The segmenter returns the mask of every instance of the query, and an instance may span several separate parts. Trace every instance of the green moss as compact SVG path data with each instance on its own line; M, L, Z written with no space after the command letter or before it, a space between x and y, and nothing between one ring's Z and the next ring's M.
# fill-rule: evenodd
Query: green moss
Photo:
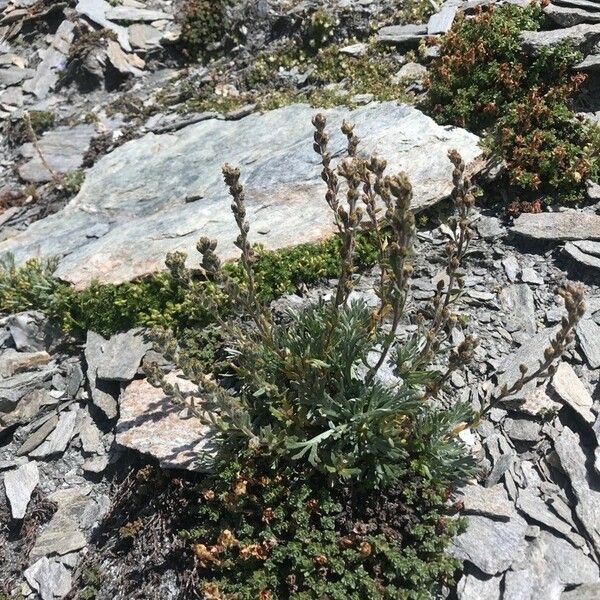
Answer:
M220 314L225 314L229 309L228 301L213 284L197 277L183 283L168 272L161 272L133 282L116 285L94 282L83 291L76 291L69 285L54 278L55 261L43 262L33 259L18 268L10 258L0 261L0 313L9 313L32 309L42 310L70 331L94 330L104 335L108 335L137 326L170 328L179 333L193 326L210 324ZM257 246L255 267L259 294L266 301L295 291L301 283L314 283L323 278L336 276L338 268L338 239L332 238L316 244L305 244L272 252ZM358 239L358 261L360 266L366 267L374 264L376 253L375 246L369 234L364 233ZM242 269L236 261L225 265L225 270L235 278L242 279Z

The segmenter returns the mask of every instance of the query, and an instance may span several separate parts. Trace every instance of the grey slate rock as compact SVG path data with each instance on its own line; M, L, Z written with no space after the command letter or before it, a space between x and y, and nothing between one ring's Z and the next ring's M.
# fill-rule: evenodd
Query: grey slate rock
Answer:
M530 239L546 241L600 240L600 215L585 212L568 210L563 212L549 213L522 213L515 221L511 231L520 236Z
M521 570L509 570L505 573L503 582L504 584L504 589L503 600L533 600L534 588L534 578L530 569L523 569Z
M517 508L529 519L550 529L563 536L568 538L572 531L571 527L561 519L554 515L544 501L529 488L520 491L517 501Z
M44 383L50 381L56 372L56 365L51 363L39 370L22 373L18 373L9 378L4 378L0 379L0 412L9 412L13 410L17 404L22 398L36 389L44 386Z
M575 70L584 71L600 71L600 55L589 55L582 61L576 64L574 67ZM600 17L597 21L600 22Z
M553 4L561 6L565 6L588 10L594 12L600 10L600 8L596 0L553 0Z
M589 180L586 183L586 189L589 200L595 200L600 201L600 184Z
M17 451L17 456L23 456L35 449L38 448L53 431L58 423L59 419L58 415L53 415L48 419L42 425L31 434L27 438Z
M88 331L85 349L85 356L88 367L87 372L87 377L89 384L93 402L105 415L108 419L112 419L116 417L118 413L118 406L116 398L118 389L114 382L104 381L100 380L97 375L98 366L102 360L103 352L103 344L107 342L102 336L91 331Z
M34 74L34 70L15 67L6 68L0 69L0 87L17 85L27 79L30 79Z
M502 581L502 577L498 576L489 577L478 574L473 574L469 573L463 575L458 583L456 591L459 600L501 600L501 594L500 585Z
M105 512L108 508L103 497L91 497L87 495L90 489L70 488L56 491L48 496L48 500L57 503L58 509L49 522L38 536L29 558L34 559L44 556L63 555L78 551L87 544L84 532L92 527Z
M588 423L593 423L595 420L594 414L590 411L593 405L593 400L590 394L569 363L561 362L558 366L555 374L552 380L552 385L558 396Z
M580 8L565 6L559 6L555 2L545 7L544 12L550 19L562 27L569 27L583 23L600 23L600 12L595 12Z
M528 285L524 284L513 284L502 288L499 295L500 303L505 315L505 328L511 333L519 330L531 335L536 334L537 326L535 316L535 310L534 297L532 292Z
M536 442L540 440L541 424L535 421L527 419L518 419L506 418L503 424L506 432L511 439L520 442Z
M528 340L517 350L506 357L498 366L497 373L498 381L497 386L500 390L505 383L509 388L520 378L520 365L525 364L531 373L538 367L539 361L543 359L544 350L558 331L559 327L554 327L544 329Z
M439 12L432 15L429 20L427 26L427 35L443 34L450 30L454 21L455 16L458 11L458 6L450 4L444 4Z
M150 25L146 24L140 24L136 23L129 26L128 31L131 44L134 48L142 50L148 50L160 47L160 43L162 38L162 32Z
M564 539L553 535L549 532L543 531L538 539L540 544L544 550L544 557L548 564L550 572L555 573L562 584L568 586L581 584L594 583L599 581L599 574L598 565L588 556Z
M94 356L93 361L97 369L96 373L98 378L102 379L127 382L133 379L139 367L146 352L153 346L146 340L142 329L134 329L127 332L116 334L108 340L102 340L100 344L102 352L101 356Z
M566 426L555 440L554 446L562 467L569 479L576 498L575 512L586 530L596 550L600 554L600 492L590 488L588 480L587 458L580 444L579 437Z
M576 331L579 342L589 365L594 369L600 368L600 327L592 319L583 319L577 326Z
M15 519L22 519L25 515L32 494L39 482L39 471L36 462L29 462L12 471L8 471L4 476L4 483L6 494L10 504L12 517Z
M542 285L544 282L543 278L531 267L523 267L521 278L524 283L529 283L535 285Z
M596 43L600 40L600 23L594 24L580 24L568 28L545 31L524 31L520 36L522 46L525 51L533 53L537 52L544 48L553 47L563 42L570 42L575 48L584 53L588 50L593 48Z
M317 155L313 151L311 118L317 111L305 105L294 105L262 114L254 114L237 121L206 120L173 133L158 135L151 133L127 143L101 158L88 172L80 193L62 211L39 221L0 244L0 253L13 252L18 263L32 257L61 256L56 275L82 288L94 280L117 283L165 269L164 260L170 250L186 251L190 268L199 265L200 258L194 246L202 235L217 239L221 259L237 258L239 253L234 244L237 233L220 169L224 161L242 165L252 239L272 249L321 240L333 232L332 216L324 198L324 188ZM388 102L373 103L352 111L339 107L326 111L330 123L332 155L339 156L346 144L338 127L344 118L354 122L364 153L376 151L388 160L388 173L406 169L413 185L415 211L422 210L449 196L452 189L452 167L446 152L455 147L469 165L481 154L477 136L455 127L442 127L413 107ZM97 238L89 238L90 228L104 226L107 232ZM184 202L188 197L201 197L197 202Z
M38 142L38 146L48 166L56 173L69 173L81 167L84 154L88 149L91 140L95 133L94 125L81 124L73 127L61 126L43 134ZM19 149L22 155L29 160L18 168L19 175L25 182L40 183L52 181L53 175L43 163L33 143L26 143Z
M510 282L516 282L521 270L520 266L518 261L514 255L510 255L502 260L502 265L507 276Z
M171 20L175 17L171 14L160 11L124 6L111 6L105 13L105 17L112 21L139 22L149 22L161 20Z
M85 413L82 419L79 432L80 438L84 452L91 454L100 454L104 452L104 446L102 442L102 434L96 425L89 413Z
M600 242L594 241L584 240L582 241L574 241L573 243L577 248L583 252L592 256L600 258Z
M46 50L33 78L24 84L23 89L41 99L46 97L51 89L53 90L59 78L60 70L64 69L69 51L74 35L75 24L65 19L58 28L49 48Z
M35 389L20 400L15 409L8 413L0 413L0 433L5 428L18 424L28 423L37 417L41 410L46 407L55 405L58 402L50 394L48 390L42 388L40 389Z
M596 270L600 270L600 258L582 251L579 247L577 242L568 242L564 248L564 253L585 268L590 268ZM588 242L592 244L596 242Z
M54 430L39 447L29 452L30 456L41 458L64 452L75 433L75 428L77 417L77 410L67 410L60 415L59 420Z
M417 45L427 34L427 25L421 25L409 24L407 25L395 25L383 27L377 32L377 41L381 43L395 45Z
M454 541L451 548L451 554L460 559L469 561L485 574L496 575L507 570L515 559L525 550L527 543L525 536L527 529L527 522L515 513L508 521L500 521L481 516L472 516L468 518L467 530L459 535Z
M10 315L7 320L7 326L15 345L16 349L23 352L32 352L45 350L51 352L56 345L60 340L61 334L57 327L51 324L46 316L42 313L38 311L27 311Z
M564 592L561 596L560 600L598 600L600 597L600 583L594 583L590 584L585 584Z
M515 513L513 502L508 497L505 489L502 484L498 484L488 488L478 485L468 485L463 487L458 490L463 504L463 513L484 516L494 519L507 520L511 518Z
M66 596L71 589L72 585L71 574L64 565L57 561L42 557L36 562L24 571L23 575L29 584L39 595L42 600L53 600Z

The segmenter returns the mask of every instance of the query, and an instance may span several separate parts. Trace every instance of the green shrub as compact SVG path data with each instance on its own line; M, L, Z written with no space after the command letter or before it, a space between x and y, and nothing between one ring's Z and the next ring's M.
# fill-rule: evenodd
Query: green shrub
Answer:
M544 14L539 5L522 8L512 5L502 7L479 12L473 19L460 18L442 41L439 60L434 61L430 73L428 95L425 106L439 122L456 124L486 135L486 144L491 151L499 154L507 162L509 183L530 195L544 194L547 201L558 196L562 201L583 196L583 181L597 172L600 150L597 127L584 125L574 118L571 101L585 78L582 74L573 75L571 68L582 56L567 43L544 49L532 56L522 52L519 36L523 30L539 30L544 24Z
M563 102L554 102L533 89L523 101L516 102L498 121L496 127L486 141L488 147L504 156L508 166L508 179L510 184L526 189L543 191L551 197L556 196L561 202L580 199L584 181L588 178L597 180L600 163L600 129L594 124L576 120L571 109Z
M242 254L235 272L224 270L216 254L216 242L203 237L198 244L206 277L228 297L236 319L220 323L225 346L229 349L229 376L206 374L166 336L160 346L200 386L201 408L187 402L188 395L166 382L158 368L148 369L151 380L213 427L217 451L215 473L202 487L196 525L182 534L191 540L202 574L204 596L211 598L427 598L442 583L448 582L457 563L442 554L457 525L444 521L443 490L472 471L472 464L455 435L472 417L470 407L456 402L443 409L435 400L453 372L470 360L476 342L469 336L454 350L447 341L457 321L453 308L463 286L460 264L471 238L468 216L474 200L472 186L464 176L465 165L456 152L449 153L454 166L455 237L448 242L446 275L427 310L417 314L407 310L416 222L411 207L412 190L406 174L385 175L386 161L378 157L360 158L357 152L359 141L348 122L341 127L347 138L347 155L335 169L331 162L324 115L314 117L314 149L318 153L337 232L336 259L339 280L332 296L276 317L260 289L257 262L260 258L249 242L244 193L238 169L225 165L223 174L233 200L232 209L239 232L236 244ZM380 305L374 308L351 297L355 279L359 229L369 225L379 272L375 286ZM403 343L397 343L398 329L410 319L419 326ZM398 378L390 383L381 378L382 367L390 365ZM179 259L179 278L186 281L188 275Z
M227 9L232 0L185 0L180 20L182 27L181 42L184 48L192 58L200 58L212 53L221 46L227 30Z

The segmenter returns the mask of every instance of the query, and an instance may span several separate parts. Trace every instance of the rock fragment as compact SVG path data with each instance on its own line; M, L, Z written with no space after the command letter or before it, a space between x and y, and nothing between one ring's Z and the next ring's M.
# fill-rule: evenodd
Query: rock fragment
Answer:
M42 600L53 600L66 596L71 589L72 585L71 575L67 568L61 563L57 561L42 557L30 567L24 571L24 575L31 588L38 592Z
M214 451L209 428L201 424L197 417L190 415L182 417L182 407L174 404L172 400L166 397L161 388L154 388L145 380L133 380L123 391L119 399L120 415L117 425L116 443L156 458L164 468L178 468L204 472L209 467ZM179 373L174 372L167 375L167 381L173 384L177 383L183 391L193 392L197 389L195 385L181 378Z
M569 363L561 362L558 367L552 381L552 385L558 396L588 423L594 423L595 417L591 410L593 404L593 400L590 394Z
M451 552L456 557L470 562L486 575L496 575L507 570L515 559L524 551L527 545L526 537L527 523L515 512L508 521L500 521L481 516L469 516L467 530L454 540Z
M477 485L468 485L463 487L459 490L462 500L464 513L485 516L493 519L508 520L515 514L514 505L507 495L503 484L497 484L488 488Z
M429 20L427 26L427 35L446 34L451 28L458 10L458 6L449 3L443 5L440 11L432 15Z
M383 27L378 31L377 37L377 41L381 43L395 45L415 45L419 43L421 39L424 39L427 34L427 25L421 25L407 24L409 25L395 25Z
M59 78L60 70L64 69L69 51L74 35L75 24L65 19L60 25L49 48L46 50L33 78L24 84L23 89L41 99L46 97L50 91L54 88Z
M572 210L562 212L530 213L523 213L516 219L511 230L515 234L529 239L545 241L600 240L600 215Z
M12 471L8 471L4 476L4 482L6 494L10 504L12 517L16 519L22 519L25 515L32 494L39 482L39 471L36 462L29 462Z
M175 17L171 14L160 11L124 6L111 6L105 13L106 18L113 21L136 22L149 22L161 20L171 20Z
M500 302L505 314L505 326L508 332L522 331L530 335L536 334L537 326L535 315L535 308L534 297L530 287L525 284L513 284L502 288L499 296Z
M596 369L600 367L600 327L592 319L584 319L579 322L576 330L577 336L583 352L591 368Z
M584 267L593 269L600 270L600 258L592 254L589 254L581 250L579 246L576 242L569 242L565 245L564 250L565 254Z
M547 31L525 31L520 36L522 45L525 51L533 53L538 52L544 48L553 47L563 42L568 42L580 51L584 52L593 48L596 43L600 40L600 23L592 24L583 23L568 28L564 28Z
M54 430L40 446L30 452L30 456L41 458L64 452L75 433L75 426L77 418L77 409L73 410L67 410L60 415L59 420Z
M116 34L120 45L127 52L131 51L131 46L128 37L127 29L110 21L106 16L106 13L113 8L109 3L104 0L79 0L76 9L77 12L86 16L94 22L103 27L112 31Z
M597 553L600 553L600 492L590 488L588 481L587 458L580 444L579 437L566 426L555 440L554 446L562 467L569 479L577 501L575 508L575 512L583 525L595 548Z
M92 342L92 347L101 349L101 354L89 358L96 367L97 378L116 381L127 382L133 379L146 352L151 349L152 344L145 339L143 330L138 328L122 333L116 334L108 340L103 339Z

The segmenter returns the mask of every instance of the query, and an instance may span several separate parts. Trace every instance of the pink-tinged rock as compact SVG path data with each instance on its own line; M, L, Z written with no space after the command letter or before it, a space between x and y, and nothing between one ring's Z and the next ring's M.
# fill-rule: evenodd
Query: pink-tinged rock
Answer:
M120 417L117 426L116 443L157 459L162 467L184 469L201 472L209 470L211 459L214 455L213 437L209 428L201 423L199 419L183 406L177 404L170 398L166 397L162 389L153 387L146 379L132 381L123 391L119 399ZM192 392L196 387L190 382L179 377L177 372L167 375L167 381L172 384L177 383L182 391Z

